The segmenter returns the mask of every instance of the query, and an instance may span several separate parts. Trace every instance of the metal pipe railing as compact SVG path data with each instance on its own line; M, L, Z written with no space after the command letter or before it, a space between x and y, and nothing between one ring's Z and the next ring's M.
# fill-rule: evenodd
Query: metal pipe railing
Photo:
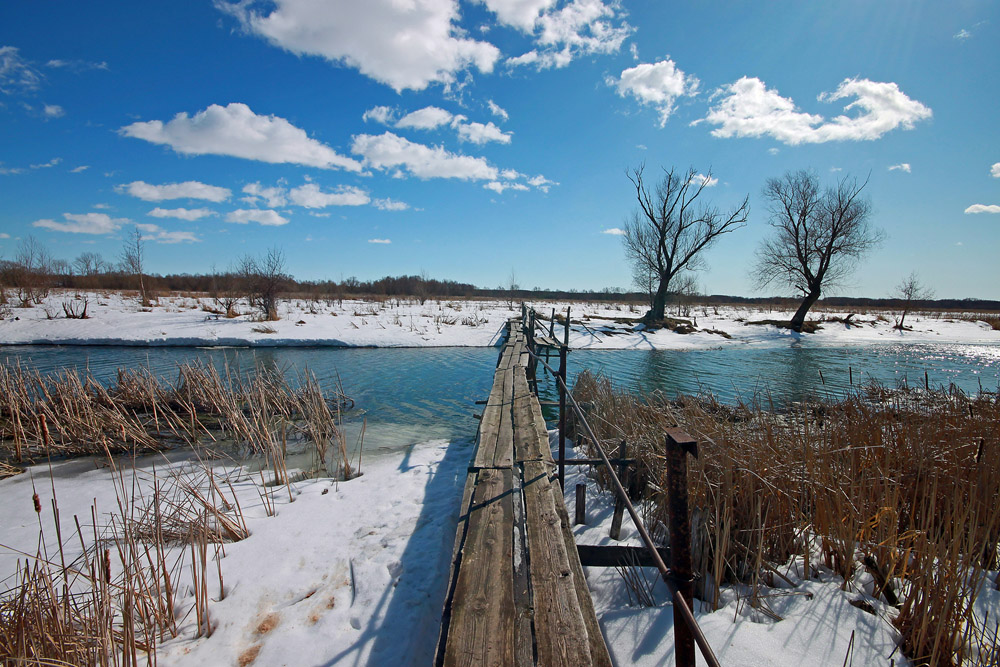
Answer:
M613 490L624 505L653 561L660 574L671 593L673 605L681 612L681 617L690 629L705 660L710 667L722 667L696 620L690 607L679 591L673 579L673 573L666 565L643 522L637 512L613 467L610 460L586 419L580 406L569 391L564 379L556 372L528 346L529 354L536 362L540 362L544 367L557 381L564 395L583 426L587 436L594 445L612 481Z

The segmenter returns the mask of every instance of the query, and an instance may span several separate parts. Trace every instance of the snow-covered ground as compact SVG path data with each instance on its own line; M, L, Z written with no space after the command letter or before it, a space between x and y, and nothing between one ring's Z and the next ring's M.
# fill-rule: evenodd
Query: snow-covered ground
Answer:
M281 486L275 494L276 516L267 516L256 477L231 466L216 470L231 481L243 507L250 538L227 545L221 563L226 595L220 600L218 581L209 581L213 635L195 639L195 621L190 615L181 625L181 636L161 646L158 656L161 665L427 665L435 649L458 508L471 447L434 440L366 463L363 476L344 483L320 478L292 484L293 503ZM716 612L697 611L700 624L723 664L779 666L866 664L909 664L896 647L897 633L888 621L890 610L869 596L871 585L863 574L842 591L842 580L822 568L819 580L801 581L793 564L786 575L798 585L765 591L770 609L784 620L764 617L735 589L723 589L723 606ZM67 544L76 544L73 514L78 512L86 533L92 501L105 513L115 507L114 473L94 459L54 463L51 483L47 465L0 482L5 511L0 530L0 579L13 571L18 551L33 553L38 546L38 522L32 503L32 478L41 498L46 536L54 535L49 500L55 487ZM632 606L622 580L613 568L588 568L588 579L603 632L616 665L672 665L672 613L661 583L654 584L655 607ZM569 496L578 480L589 484L588 525L575 528L578 543L606 543L612 504L581 471L567 475ZM978 614L1000 614L1000 593L985 585L976 604ZM154 456L138 461L136 479L148 496ZM192 466L190 461L160 461L158 477ZM849 603L864 598L878 613L868 614ZM627 517L622 532L627 543L638 543ZM132 488L132 472L125 473L125 487Z
M284 300L279 307L280 321L260 323L247 314L229 320L204 310L216 306L209 297L169 296L159 298L151 308L141 309L136 299L112 292L88 293L68 292L51 294L44 304L28 309L14 308L0 324L0 344L35 344L40 343L222 346L229 345L281 346L312 345L395 347L453 346L480 347L494 345L505 320L520 313L519 305L509 309L507 302L495 300L429 299L422 303L412 299L322 301ZM692 307L688 318L699 331L682 335L669 330L649 331L621 319L638 319L644 312L635 306L610 304L531 302L540 314L563 313L569 305L574 322L569 339L573 348L608 349L701 349L743 344L776 345L800 338L814 345L860 345L876 343L926 343L935 342L1000 343L1000 333L984 322L966 321L953 314L911 313L905 321L911 331L896 331L892 312L854 315L851 325L827 321L816 334L799 334L769 325L749 325L753 321L790 319L791 312L729 307ZM63 303L76 301L78 309L86 298L89 319L69 319L64 316ZM815 311L810 319L847 316L848 312Z

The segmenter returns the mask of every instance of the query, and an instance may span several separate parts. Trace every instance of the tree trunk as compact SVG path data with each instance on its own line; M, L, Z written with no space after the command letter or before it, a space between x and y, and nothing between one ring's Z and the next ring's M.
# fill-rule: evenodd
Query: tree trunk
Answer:
M805 297L797 310L790 323L790 327L795 331L800 332L804 323L806 315L811 307L818 299L820 295L820 288L814 288Z
M667 297L669 281L661 279L652 301L652 305L650 309L647 313L644 319L648 321L655 321L662 320L665 316L666 297Z

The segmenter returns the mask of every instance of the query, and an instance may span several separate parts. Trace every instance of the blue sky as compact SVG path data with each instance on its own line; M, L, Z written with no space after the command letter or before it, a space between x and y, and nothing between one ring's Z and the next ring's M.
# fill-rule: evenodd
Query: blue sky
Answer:
M842 293L883 297L912 270L941 297L1000 298L999 4L983 0L712 3L593 0L421 0L206 2L6 2L0 5L0 254L12 258L20 238L33 234L57 257L71 260L87 250L115 259L125 235L137 224L147 240L148 267L154 272L202 272L275 245L285 249L289 270L299 278L346 278L421 273L493 288L514 272L522 286L587 289L631 286L617 229L635 206L627 168L692 167L719 180L705 193L723 209L750 194L750 222L712 247L698 282L704 292L754 295L748 274L755 246L768 230L763 181L791 169L812 169L825 184L847 175L868 177L875 222L889 239L861 265Z

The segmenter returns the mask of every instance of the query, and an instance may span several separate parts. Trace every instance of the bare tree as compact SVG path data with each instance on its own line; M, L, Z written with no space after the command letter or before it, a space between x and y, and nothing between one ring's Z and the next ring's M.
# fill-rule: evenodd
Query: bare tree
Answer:
M664 170L664 177L651 189L643 179L644 165L629 172L628 177L635 187L639 208L625 224L623 239L627 256L632 264L634 276L652 275L657 284L646 319L653 321L663 319L667 297L673 278L683 271L703 268L704 264L701 253L715 242L719 236L736 230L745 225L749 212L748 196L741 204L726 212L698 200L712 181L710 172L703 178L693 167L684 173Z
M923 284L919 279L917 272L912 272L909 276L905 278L896 286L892 296L894 298L903 301L903 310L894 328L903 330L905 318L915 301L930 299L934 297L934 291Z
M224 310L226 318L233 318L239 315L236 308L241 298L246 296L243 286L244 281L239 274L238 270L231 267L224 273L217 272L213 267L212 278L210 288L210 295L214 300Z
M275 247L268 250L265 255L257 257L246 255L239 260L238 272L243 283L251 308L257 309L264 321L278 321L277 303L278 297L291 279L285 272L285 259L283 251Z
M507 283L504 287L507 293L508 299L508 307L510 310L514 310L514 306L516 299L516 294L520 287L514 270L512 267L510 274L507 279Z
M15 258L8 266L8 279L11 285L15 289L20 307L29 308L33 304L40 304L48 295L52 282L52 260L47 249L33 236L29 235L20 241Z
M871 203L861 195L868 182L845 177L835 185L822 190L815 174L807 171L796 171L767 181L762 194L769 201L770 223L775 232L759 246L753 275L760 288L773 283L789 286L804 297L789 325L794 331L801 331L808 311L820 296L822 291L842 282L866 253L881 244L884 234L870 225Z
M92 277L108 271L110 267L101 256L98 252L82 252L73 262L72 267L78 276Z
M120 261L123 271L136 277L139 285L141 305L147 308L150 304L144 282L144 245L143 238L137 225L124 241L120 257Z

